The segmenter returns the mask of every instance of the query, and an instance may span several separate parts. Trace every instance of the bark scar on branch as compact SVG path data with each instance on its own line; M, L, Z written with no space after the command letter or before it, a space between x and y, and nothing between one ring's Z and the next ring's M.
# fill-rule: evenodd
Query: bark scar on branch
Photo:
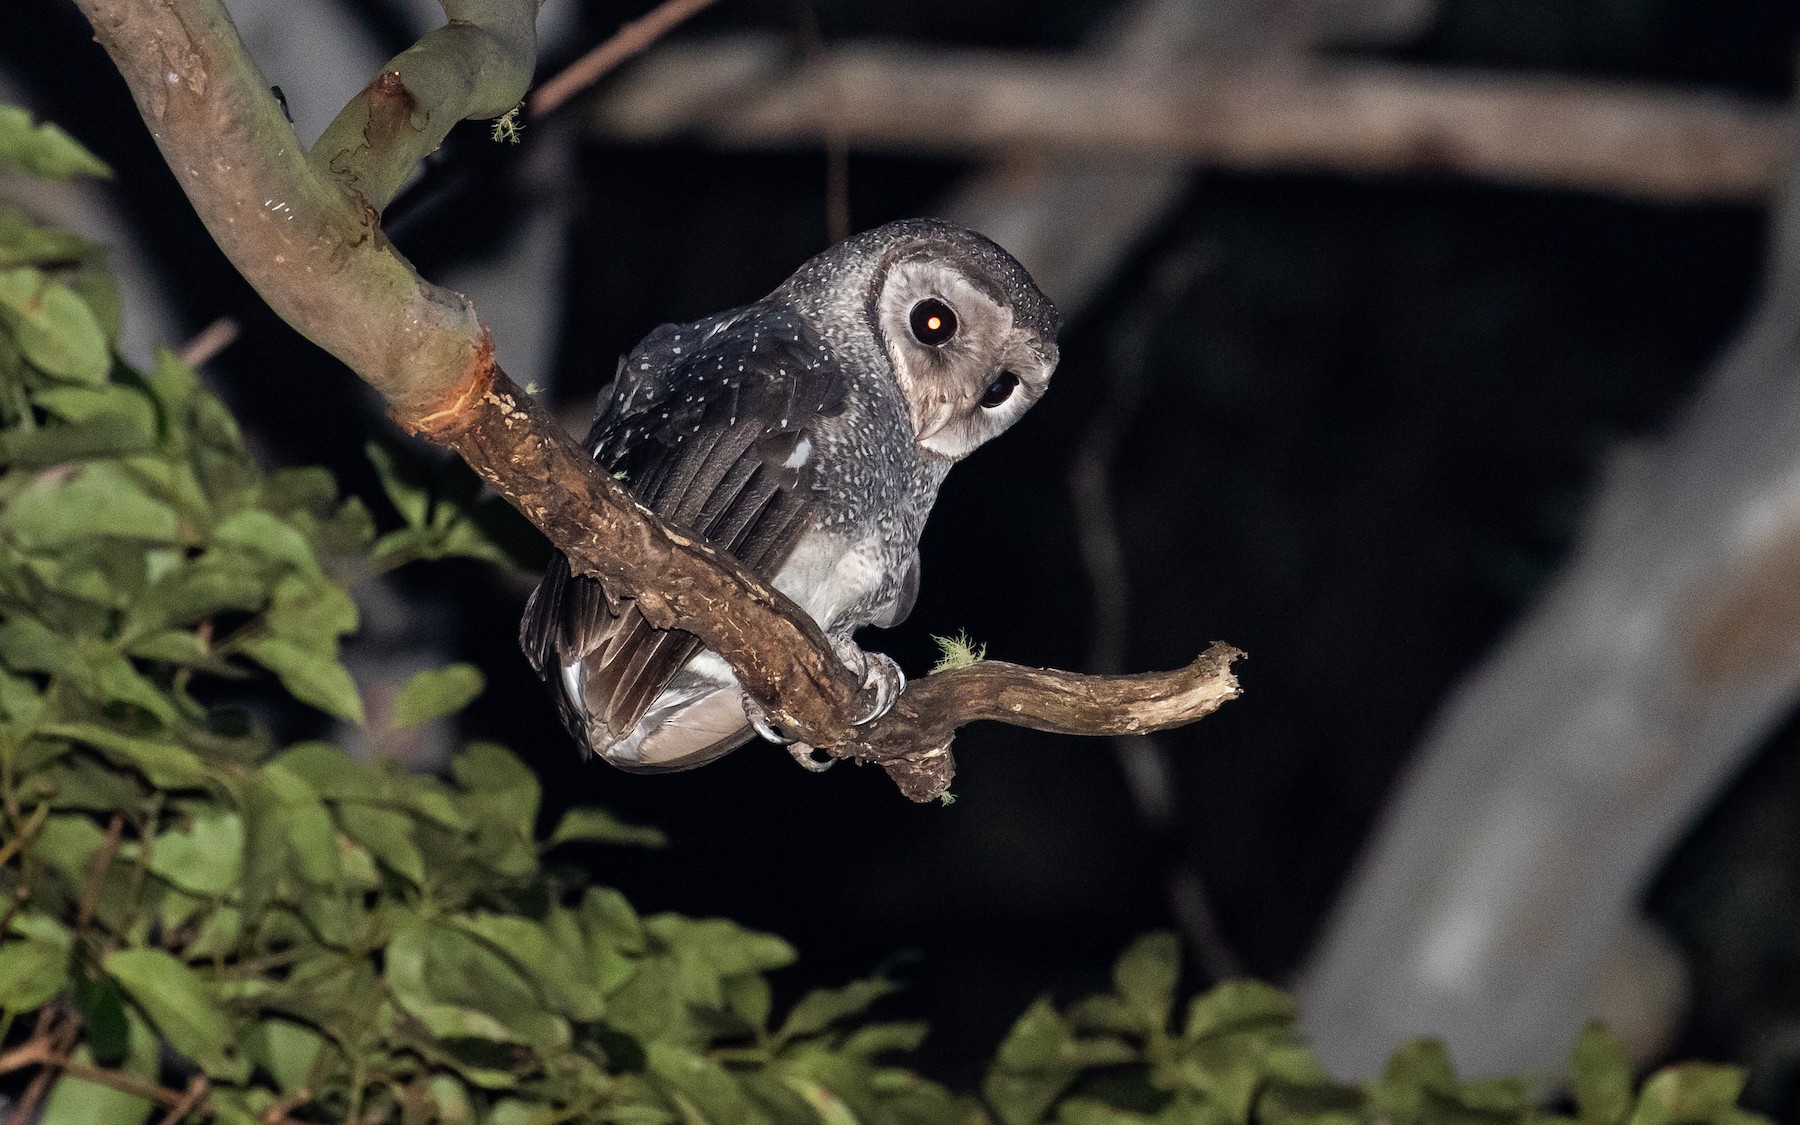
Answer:
M246 52L220 0L77 0L146 115L156 118L155 140L220 248L278 314L381 392L401 425L457 453L568 557L575 572L601 579L615 596L634 598L652 611L655 625L690 632L727 662L777 725L837 757L880 763L910 799L926 801L945 792L955 769L948 748L957 728L984 719L1077 735L1159 730L1199 719L1239 692L1229 666L1241 653L1217 644L1187 669L1143 676L1097 677L990 662L916 681L883 718L858 728L849 717L868 713L871 693L842 665L814 619L733 558L667 525L643 507L494 362L492 342L467 299L425 282L381 235L377 213L458 118L505 112L522 98L534 63L536 0L444 0L452 20L395 59L343 110L308 158ZM410 129L366 131L374 101L395 101L395 88L414 100ZM192 46L187 82L169 86L161 54L172 41Z

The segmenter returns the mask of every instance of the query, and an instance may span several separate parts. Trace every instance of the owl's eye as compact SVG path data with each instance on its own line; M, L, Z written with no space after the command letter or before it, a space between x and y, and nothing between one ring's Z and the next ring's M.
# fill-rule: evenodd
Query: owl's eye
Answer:
M919 342L931 346L941 346L952 338L958 330L958 322L955 312L944 302L935 298L928 298L918 302L912 307L909 320L912 333Z
M1002 371L998 377L987 387L979 401L979 405L986 409L994 409L1006 402L1018 386L1020 381L1017 375L1010 371Z

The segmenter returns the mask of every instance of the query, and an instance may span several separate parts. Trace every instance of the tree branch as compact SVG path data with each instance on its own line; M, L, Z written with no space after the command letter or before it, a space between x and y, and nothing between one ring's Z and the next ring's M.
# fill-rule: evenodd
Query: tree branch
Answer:
M645 50L672 29L717 0L665 0L647 15L625 24L613 35L534 90L529 98L528 109L532 119L544 117L626 61Z
M1487 180L1663 199L1759 200L1770 194L1782 164L1782 107L1733 96L1624 83L1371 63L1197 63L1148 75L1101 55L1065 56L852 44L831 49L827 61L846 94L832 110L855 148L960 153L1017 150L1102 154L1114 163L1170 159L1250 170L1291 169L1370 173L1453 173ZM593 127L604 136L642 141L694 134L721 146L751 148L814 144L822 135L817 98L788 64L783 44L767 37L745 35L670 46L627 77L594 106Z
M500 117L518 104L530 81L537 54L535 22L542 0L439 0L449 21L394 58L337 116L316 143L309 157L314 168L379 211L386 207L425 157L436 150L458 120Z
M728 662L778 725L839 756L882 762L915 800L940 794L949 779L948 741L960 725L984 718L1076 734L1156 729L1199 718L1236 693L1228 654L1215 649L1183 673L1109 680L995 664L919 681L883 721L857 730L848 716L866 713L868 700L809 615L733 559L667 525L641 506L494 363L491 343L467 298L425 283L391 247L379 228L378 206L452 119L516 105L531 69L531 34L517 23L536 11L536 0L446 5L454 18L474 17L480 40L437 32L400 57L337 120L309 162L218 0L77 0L125 78L161 150L221 249L279 315L382 392L399 424L454 451L549 537L578 573L600 578L614 594L634 599L654 626L691 632ZM458 60L459 44L476 52Z

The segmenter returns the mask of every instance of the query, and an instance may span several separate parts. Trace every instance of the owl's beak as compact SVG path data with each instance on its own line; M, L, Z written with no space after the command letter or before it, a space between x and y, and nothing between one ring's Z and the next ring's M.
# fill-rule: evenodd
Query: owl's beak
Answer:
M954 411L951 403L941 400L934 403L923 403L915 413L916 442L921 443L928 441L944 429L952 419Z

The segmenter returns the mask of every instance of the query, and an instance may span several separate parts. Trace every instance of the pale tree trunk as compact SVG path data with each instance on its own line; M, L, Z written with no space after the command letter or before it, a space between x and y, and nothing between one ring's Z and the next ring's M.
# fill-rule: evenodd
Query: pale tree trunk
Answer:
M1344 1074L1369 1075L1395 1043L1420 1033L1444 1037L1460 1067L1472 1073L1554 1071L1586 1016L1609 949L1634 920L1647 881L1673 845L1791 708L1800 690L1800 210L1792 172L1775 213L1766 292L1737 339L1714 364L1695 399L1659 443L1619 455L1572 555L1536 606L1451 696L1431 728L1328 926L1300 990L1306 1025L1326 1064Z

